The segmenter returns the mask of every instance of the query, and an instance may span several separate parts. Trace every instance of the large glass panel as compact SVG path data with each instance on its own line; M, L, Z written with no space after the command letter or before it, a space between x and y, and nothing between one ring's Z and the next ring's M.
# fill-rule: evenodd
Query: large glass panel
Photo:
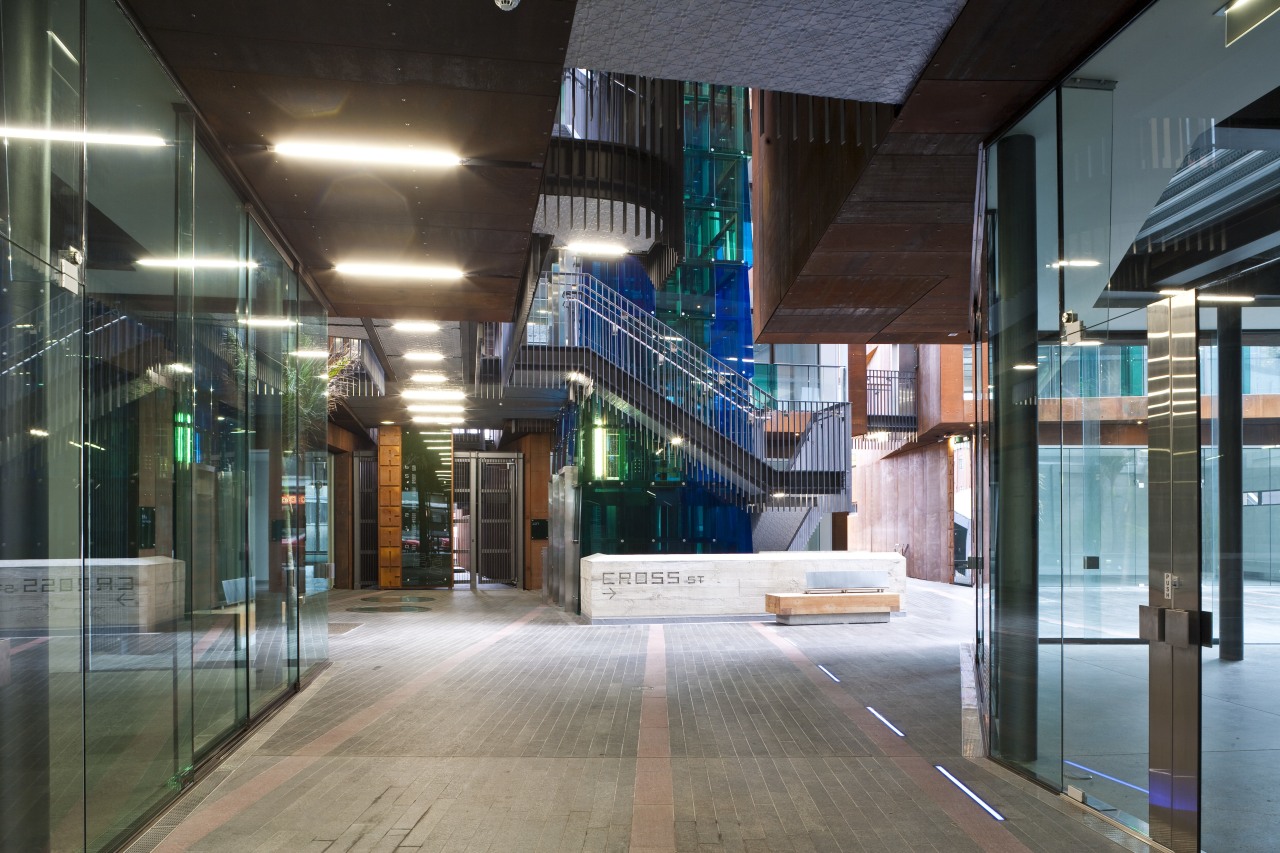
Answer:
M189 323L177 323L176 294L191 290L190 270L172 261L189 248L190 205L176 205L180 187L190 187L192 160L190 124L178 109L183 101L114 3L101 0L87 4L87 111L89 131L141 133L165 140L165 145L89 145L87 159L87 240L86 309L88 497L86 600L85 746L87 837L91 850L109 846L166 797L190 767L190 631L185 550L189 514L178 482L186 477L192 376Z
M81 386L84 310L79 294L81 269L69 250L83 250L81 217L83 147L79 144L14 138L0 148L0 396L0 850L75 850L83 848L82 607L81 502L82 422ZM5 127L78 131L82 127L80 57L80 3L43 0L0 1L0 107Z
M294 393L297 416L297 450L285 459L290 475L285 494L285 506L292 516L291 528L296 542L295 555L299 617L299 663L302 674L327 658L328 604L332 564L329 551L329 507L327 433L329 370L327 319L324 309L305 287L300 287L298 294L299 329L297 346L286 361L288 376L287 387Z
M1140 364L1146 359L1146 300L1136 306L1110 288L1109 279L1114 267L1111 220L1113 113L1112 83L1104 80L1077 80L1061 91L1063 251L1061 269L1063 311L1072 313L1078 326L1065 327L1061 354L1062 468L1060 517L1063 596L1063 668L1064 778L1096 807L1146 833L1148 816L1148 731L1149 651L1138 633L1138 607L1148 602L1148 501L1146 389Z
M282 694L290 682L290 668L297 664L296 635L292 619L296 605L296 537L290 529L291 513L285 513L286 455L293 455L297 445L296 400L286 392L288 385L285 364L297 347L296 282L281 256L256 223L249 221L249 313L239 318L247 329L242 357L249 394L249 597L250 710L253 715Z
M245 312L246 269L201 265L193 266L192 332L193 382L189 455L191 519L190 592L193 626L194 749L199 754L243 721L247 714L247 617L245 559L248 454L247 450L246 381L242 351L248 331L237 319ZM193 258L212 261L238 261L246 257L245 215L242 206L202 147L195 147Z
M1059 322L1056 100L1051 97L1040 104L989 152L988 229L993 246L988 389L993 423L990 435L990 629L992 640L989 685L992 753L1055 787L1062 784L1062 561L1059 513L1062 469Z

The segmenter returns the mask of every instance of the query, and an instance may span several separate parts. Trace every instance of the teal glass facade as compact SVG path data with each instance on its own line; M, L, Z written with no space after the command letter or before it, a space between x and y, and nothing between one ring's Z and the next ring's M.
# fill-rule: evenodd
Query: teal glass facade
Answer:
M95 850L115 848L192 780L195 766L286 694L327 657L327 518L326 366L303 351L328 348L326 312L220 170L188 105L120 9L111 1L3 0L3 146L0 280L0 851Z
M1280 65L1280 23L1270 18L1227 47L1220 15L1178 0L1156 2L986 149L987 353L979 388L987 388L990 418L980 438L989 454L987 565L980 573L979 664L986 687L988 746L993 757L1175 851L1271 850L1280 822L1270 794L1280 780L1271 757L1276 746L1274 558L1278 406L1275 247L1279 242L1280 183L1273 174Z
M591 273L701 349L750 378L753 370L750 288L751 242L749 185L750 123L745 89L684 82L682 92L685 242L682 259L669 279L656 288L645 276L638 261L583 263L583 271ZM581 489L581 553L739 553L752 551L750 513L717 493L721 484L713 470L687 463L680 450L635 424L597 394L576 408L571 417Z

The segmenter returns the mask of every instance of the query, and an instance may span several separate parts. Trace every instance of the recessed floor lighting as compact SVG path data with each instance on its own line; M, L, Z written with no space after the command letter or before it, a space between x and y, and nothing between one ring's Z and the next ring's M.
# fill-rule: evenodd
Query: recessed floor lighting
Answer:
M460 166L463 159L452 153L436 149L427 149L411 147L394 147L351 144L319 143L289 141L274 144L271 149L277 154L288 157L357 163L369 165L416 166L435 168L446 168Z

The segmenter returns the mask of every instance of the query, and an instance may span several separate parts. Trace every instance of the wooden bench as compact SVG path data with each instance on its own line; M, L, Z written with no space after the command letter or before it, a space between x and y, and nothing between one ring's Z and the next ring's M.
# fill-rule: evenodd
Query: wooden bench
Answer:
M887 591L892 581L886 572L810 572L806 574L806 592L766 594L765 611L774 614L777 623L786 625L888 622L891 613L901 611L901 594Z

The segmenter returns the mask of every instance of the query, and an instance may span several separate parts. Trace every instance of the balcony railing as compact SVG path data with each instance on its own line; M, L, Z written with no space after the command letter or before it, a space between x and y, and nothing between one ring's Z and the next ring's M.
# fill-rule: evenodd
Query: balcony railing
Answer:
M914 371L867 370L867 407L868 429L873 432L887 432L893 434L914 433L917 426L916 399L916 375Z

